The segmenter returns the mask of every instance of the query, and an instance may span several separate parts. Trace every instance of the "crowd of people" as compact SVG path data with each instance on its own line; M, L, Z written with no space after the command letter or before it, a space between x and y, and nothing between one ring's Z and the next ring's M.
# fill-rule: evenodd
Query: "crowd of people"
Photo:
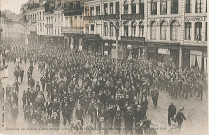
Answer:
M154 65L151 61L141 60L121 60L118 64L118 71L115 70L115 62L108 57L102 56L97 56L85 51L81 51L65 49L59 46L52 46L46 45L34 46L32 45L28 47L27 56L21 57L17 64L14 52L9 53L6 57L7 61L14 61L16 65L14 73L16 80L13 87L6 87L7 100L12 109L8 109L14 119L17 119L18 111L18 92L24 76L24 72L19 63L30 63L27 74L28 89L23 91L22 101L23 103L25 121L31 126L59 127L62 123L65 127L69 124L70 129L80 132L84 130L88 131L95 129L106 132L113 129L120 133L125 128L125 134L130 133L134 130L139 134L148 133L157 133L151 126L151 121L147 118L148 102L147 97L152 97L154 107L157 108L157 104L159 91L168 91L170 96L174 98L188 98L189 95L202 99L204 89L207 89L205 83L207 78L196 68L184 70L180 71L169 63L161 63ZM168 116L168 123L170 126L172 120L178 123L180 128L182 123L177 120L186 118L180 112L182 112L182 107L176 114L175 107ZM38 71L41 75L40 80L35 80L33 76L36 74L33 70L35 65L38 65ZM64 122L61 123L61 116Z

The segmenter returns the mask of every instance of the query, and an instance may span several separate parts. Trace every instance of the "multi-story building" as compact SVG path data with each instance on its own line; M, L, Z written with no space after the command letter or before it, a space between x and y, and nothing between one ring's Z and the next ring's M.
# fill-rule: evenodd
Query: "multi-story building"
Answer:
M147 39L146 41L148 49L147 54L148 59L153 59L156 63L164 61L167 59L171 59L179 68L183 68L190 67L196 65L201 69L206 70L207 60L207 12L206 4L207 0L166 0L162 1L152 0L147 0L148 9L148 13L146 17L148 23L147 24L148 27L147 32Z
M43 43L45 42L46 29L45 26L45 12L44 3L45 5L46 1L40 1L39 3L39 7L36 8L36 15L37 17L36 22L37 20L36 26L37 30L36 28L37 32L37 42L42 44Z
M102 41L102 47L105 55L114 55L116 43L116 37L118 36L119 43L120 45L119 49L121 53L120 57L125 59L130 55L135 58L142 57L144 51L145 45L145 38L146 33L144 30L144 25L146 28L144 17L144 13L146 7L145 3L139 0L94 0L90 1L85 1L84 12L84 19L89 21L85 25L85 33L92 34L99 34L103 40Z
M77 49L82 50L82 43L83 25L83 2L79 0L67 0L64 4L64 9L63 14L64 12L64 18L63 23L62 32L64 35L64 43L65 47L69 47L72 49Z

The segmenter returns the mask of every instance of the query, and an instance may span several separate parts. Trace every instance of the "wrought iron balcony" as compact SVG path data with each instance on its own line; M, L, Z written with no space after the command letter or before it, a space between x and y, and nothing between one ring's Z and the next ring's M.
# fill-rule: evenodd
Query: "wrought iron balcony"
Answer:
M73 33L82 34L83 32L83 28L81 27L62 27L62 33Z
M132 41L145 42L145 37L133 37L125 36L121 36L121 40L124 41Z
M99 15L95 15L97 16L84 16L84 20L101 20L101 16Z
M137 14L125 14L121 15L121 19L124 20L135 20L144 19L144 14L139 14L141 13Z

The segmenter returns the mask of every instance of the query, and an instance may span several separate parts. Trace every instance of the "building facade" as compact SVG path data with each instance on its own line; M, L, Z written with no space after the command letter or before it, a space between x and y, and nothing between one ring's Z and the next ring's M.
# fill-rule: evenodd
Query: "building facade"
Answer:
M107 55L112 58L116 58L116 43L118 40L119 48L118 58L125 59L145 59L152 60L156 65L159 62L172 61L175 66L179 68L190 68L197 65L202 71L206 71L207 67L207 42L208 38L207 33L207 0L55 0L57 1L48 0L42 4L43 0L39 0L39 4L31 0L31 1L26 4L27 10L23 14L25 17L31 33L34 33L38 35L38 41L40 41L42 35L45 35L45 42L49 42L55 44L63 44L64 47L68 47L72 49L82 50L86 50L97 53L95 54Z

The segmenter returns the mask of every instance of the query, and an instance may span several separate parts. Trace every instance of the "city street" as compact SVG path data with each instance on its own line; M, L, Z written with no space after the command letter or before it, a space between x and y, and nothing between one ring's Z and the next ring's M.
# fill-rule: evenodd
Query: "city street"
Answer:
M175 99L168 95L168 92L164 91L160 91L159 97L158 104L157 108L155 109L150 96L148 99L149 103L149 107L147 115L148 119L150 119L158 128L157 130L159 134L167 134L169 127L167 123L167 114L168 106L170 101L173 101L174 105L176 105L177 109L182 106L185 107L184 112L186 119L183 123L182 129L181 133L185 135L191 135L199 134L203 135L207 133L207 126L208 128L207 121L208 117L207 112L207 105L208 107L207 100L208 100L207 93L204 93L203 100L204 101L201 101L195 97L190 97L187 99L183 99L181 98ZM19 65L24 69L25 73L24 77L23 82L20 86L20 91L19 89L18 98L19 98L18 103L19 115L17 121L17 128L28 128L28 126L26 122L24 122L24 117L22 103L23 105L22 100L23 90L27 90L28 86L27 85L27 75L26 75L29 64L27 63L26 65L24 64ZM14 69L14 63L9 63L8 69L9 73L9 78L3 81L3 85L5 88L8 84L9 85L11 86L14 82L14 77L13 73ZM36 64L34 67L34 71L33 76L35 80L36 81L40 81L41 74L38 70L38 66ZM5 123L5 128L10 126L8 125L10 124ZM61 128L64 128L63 124L61 124ZM63 123L62 119L62 115L61 118L61 123ZM27 130L26 130L25 132L32 132ZM8 130L6 130L10 132L12 131ZM197 131L196 129L198 129L198 133ZM85 120L88 121L88 119ZM86 123L85 121L84 124ZM14 131L17 132L19 131Z

